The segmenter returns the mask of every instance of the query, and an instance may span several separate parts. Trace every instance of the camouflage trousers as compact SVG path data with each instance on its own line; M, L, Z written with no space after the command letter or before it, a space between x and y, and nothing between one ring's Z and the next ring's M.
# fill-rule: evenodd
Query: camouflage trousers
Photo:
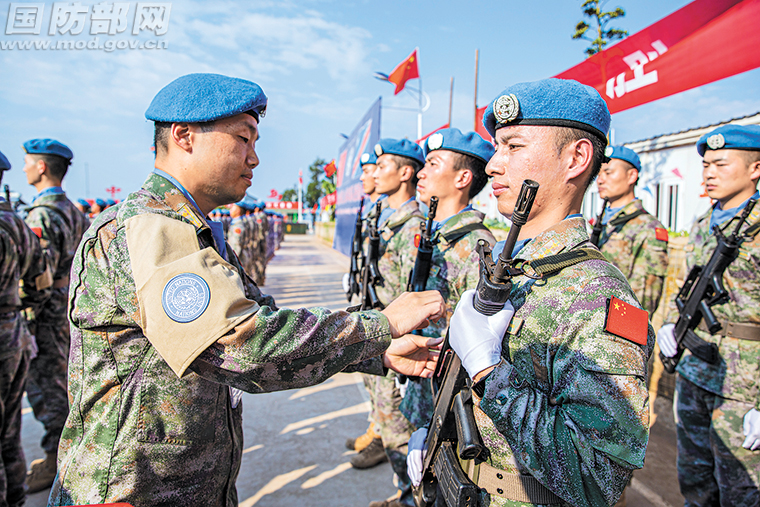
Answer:
M686 507L716 505L738 507L760 506L760 451L750 451L741 446L744 439L742 428L744 415L754 407L750 404L724 398L702 389L682 376L677 375L675 407L676 411L678 455L677 462L679 483Z
M35 418L43 424L44 432L41 442L42 449L47 453L57 452L60 436L69 412L67 388L67 373L70 339L68 321L63 322L59 321L54 324L46 322L37 322L33 329L38 349L38 354L31 362L26 386L27 396L34 413Z
M25 381L29 365L29 352L24 348L15 347L11 348L3 348L0 360L0 444L2 451L0 458L0 506L22 506L25 501L26 462L21 441L22 403ZM17 312L13 318L0 318L0 336L4 345L12 343L18 345L20 332L27 333L22 318ZM23 325L23 330L19 330L19 325Z
M398 479L398 487L404 496L399 500L408 505L414 505L409 493L411 486L407 473L406 458L408 440L415 429L401 412L399 407L403 399L395 383L396 373L391 371L385 377L368 375L364 376L365 385L370 395L371 411L370 416L376 427L375 431L381 435L387 456Z

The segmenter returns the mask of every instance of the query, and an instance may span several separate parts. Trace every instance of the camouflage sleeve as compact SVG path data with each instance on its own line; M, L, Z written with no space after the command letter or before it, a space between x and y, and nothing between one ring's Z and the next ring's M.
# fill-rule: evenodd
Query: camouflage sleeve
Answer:
M49 260L36 235L30 231L27 231L27 240L24 250L27 255L27 261L24 265L21 274L20 272L23 290L21 291L22 303L24 307L39 305L46 301L50 295L52 282L52 270L49 264Z
M411 272L415 264L417 250L414 244L414 236L419 230L419 220L411 219L388 240L384 247L384 251L378 263L384 282L383 287L377 287L377 292L380 299L386 306L406 290Z
M31 209L25 220L28 226L32 229L38 228L41 232L40 237L40 242L50 262L51 267L54 273L55 273L60 262L62 254L62 246L64 243L64 236L65 232L57 225L55 220L49 216L52 212L43 207L37 207Z
M650 318L655 313L661 298L668 265L667 242L656 239L653 229L647 228L642 230L636 239L637 245L635 249L637 255L634 261L631 275L629 282L642 307L649 312Z
M304 387L317 384L352 365L381 354L389 346L391 338L388 321L380 312L372 311L354 313L332 312L323 308L274 310L265 306L209 347L191 364L190 369L207 379L232 386L248 392L256 393Z
M386 376L388 372L388 369L384 367L383 363L382 356L377 356L358 363L347 366L343 371L348 373L357 372L380 376Z
M612 505L623 491L635 468L642 468L648 437L648 396L646 384L646 363L655 338L650 325L648 332L648 343L645 348L602 331L606 314L606 299L613 294L632 302L627 288L616 278L597 278L585 286L570 304L553 310L556 319L551 325L562 322L558 330L523 324L521 334L530 333L532 361L510 363L507 357L486 378L485 392L480 407L512 451L519 466L572 505L581 506ZM542 360L543 346L547 358L549 389L528 381L532 375L526 370ZM484 439L492 438L487 425L484 429Z

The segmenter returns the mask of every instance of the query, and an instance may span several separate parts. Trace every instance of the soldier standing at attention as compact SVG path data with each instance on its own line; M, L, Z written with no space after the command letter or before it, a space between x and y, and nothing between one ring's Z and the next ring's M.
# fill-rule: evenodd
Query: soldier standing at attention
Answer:
M598 247L609 261L619 268L626 277L643 308L647 310L651 318L658 306L662 293L668 265L667 245L668 241L668 232L658 220L644 209L640 199L635 198L634 190L639 178L641 167L640 159L634 151L623 146L607 147L605 154L611 161L602 165L597 181L600 199L609 199L609 207L605 210L602 221L605 226L600 237Z
M447 317L423 331L425 336L444 336L448 325L448 318L465 290L475 288L479 278L479 260L475 248L479 239L485 239L492 247L496 240L483 223L484 215L469 204L471 199L483 189L488 180L485 170L488 161L494 153L492 145L473 132L464 135L459 129L450 128L439 131L429 137L424 144L425 165L418 173L417 191L422 202L429 206L431 197L437 196L438 202L433 231L434 250L426 289L439 291L446 301ZM433 398L429 380L409 378L399 409L415 429L427 425L433 412ZM370 507L397 507L411 504L409 495L402 494L401 498L370 503Z
M760 216L760 206L755 206L741 230L749 238L742 244L738 257L728 266L722 278L729 295L729 302L711 307L723 330L714 336L709 333L703 321L695 331L699 338L717 345L720 357L716 364L710 364L685 351L677 367L675 410L676 414L678 451L677 460L679 484L687 506L719 505L748 507L760 505L760 268L760 242L757 233ZM749 199L760 197L756 189L760 174L760 125L741 126L729 124L719 127L698 140L697 149L703 160L703 176L708 196L717 202L693 225L686 250L686 267L707 264L717 243L713 228L718 227L727 235L734 230ZM663 354L668 357L676 356L674 324L678 319L678 311L673 303L671 310L658 334L658 343Z
M229 210L231 219L226 236L227 242L230 246L233 252L237 255L239 263L250 277L255 276L250 272L251 256L252 252L249 247L250 242L249 238L252 232L245 219L246 209L245 197L244 199L229 206Z
M257 248L252 258L257 265L257 273L258 277L257 284L261 286L265 286L266 276L266 267L268 262L267 249L267 240L269 233L269 225L267 217L262 208L261 204L257 203L254 206L253 217L256 223L257 231Z
M61 438L59 472L49 498L49 506L126 502L136 507L160 505L236 506L237 502L235 483L241 463L243 441L241 391L256 393L298 388L319 383L345 368L383 374L388 366L406 374L429 376L436 356L427 349L439 341L406 334L443 313L443 299L434 291L402 295L382 311L351 313L318 309L280 309L244 275L235 255L228 255L221 224L204 219L212 209L243 199L259 161L255 149L268 98L254 82L213 74L190 74L173 81L155 96L145 115L155 123L156 166L140 190L98 216L81 241L72 270L70 312L72 339L70 378L71 409Z
M588 244L587 224L579 213L585 191L601 167L610 119L608 107L595 89L570 80L551 79L513 85L492 101L484 113L484 125L495 140L495 152L487 167L500 213L511 218L524 180L531 179L540 184L534 205L512 253L519 260L553 262L561 252L572 252L573 263L540 279L531 272L513 277L513 287L506 307L489 318L473 308L474 291L465 291L450 321L449 341L473 382L476 425L489 453L486 462L463 461L463 470L481 489L479 506L547 505L606 506L616 503L635 468L642 468L648 439L647 361L654 345L654 334L624 275ZM412 480L419 483L426 428L416 431L409 443L409 469ZM497 243L494 254L499 255L503 243Z
M36 337L38 353L30 364L26 389L29 402L33 409L34 415L44 426L44 434L41 443L47 457L32 462L27 480L30 494L50 487L55 477L59 439L68 414L67 375L70 338L69 322L67 314L69 278L74 253L89 223L87 219L66 196L61 185L73 157L71 150L60 142L50 139L34 139L24 143L25 159L24 171L29 184L34 186L38 194L34 199L25 220L28 226L37 234L50 262L53 278L52 292L49 299L41 306L35 308L29 323L31 331Z
M14 212L10 204L0 195L0 342L2 349L0 356L0 444L0 475L4 478L0 483L0 504L15 507L24 505L25 497L26 462L21 441L21 406L33 340L21 311L25 307L43 302L49 297L52 283L52 274L38 238ZM7 158L0 152L0 182L5 171L10 170L11 166ZM22 285L22 298L20 294L20 281Z

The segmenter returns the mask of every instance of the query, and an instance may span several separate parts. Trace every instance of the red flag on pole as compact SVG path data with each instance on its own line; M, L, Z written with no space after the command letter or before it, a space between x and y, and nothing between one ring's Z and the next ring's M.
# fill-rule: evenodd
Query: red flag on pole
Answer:
M476 109L476 131L482 138L488 142L492 142L492 139L490 135L483 125L483 117L487 106L485 106Z
M412 79L419 78L417 59L417 49L415 49L410 56L398 65L391 73L388 78L388 81L394 83L396 87L394 94L395 95L401 92L404 88L407 81Z
M580 64L555 76L564 79L573 79L596 88L607 103L612 114L756 68L760 66L760 32L757 28L757 21L760 17L760 0L697 0L602 52L592 56Z
M335 159L334 159L324 166L324 171L326 176L328 177L332 177L335 173L337 170L336 163Z
M415 141L417 145L418 144L422 143L424 141L429 137L436 132L440 131L440 130L449 128L450 125L447 123L440 127L439 127L425 135L421 138Z

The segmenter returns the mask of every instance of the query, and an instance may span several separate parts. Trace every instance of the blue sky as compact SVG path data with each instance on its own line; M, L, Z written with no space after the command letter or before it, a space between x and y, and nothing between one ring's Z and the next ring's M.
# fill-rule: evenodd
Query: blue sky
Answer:
M23 175L22 141L37 137L54 137L69 145L76 154L65 185L70 197L105 197L108 186L120 187L119 199L140 186L152 168L152 124L144 119L144 111L157 91L176 77L190 72L216 72L252 80L260 84L269 97L268 113L261 123L260 160L250 193L264 198L272 187L280 192L296 183L298 170L305 170L315 158L333 159L343 141L339 133L349 133L378 96L383 96L382 136L416 138L416 114L391 107L415 107L415 99L405 92L394 98L392 85L373 79L374 70L388 73L417 46L423 88L431 96L431 106L422 119L425 133L447 122L450 77L454 76L453 127L473 129L474 50L480 49L479 105L485 105L510 83L548 78L582 61L587 43L570 39L575 25L581 19L580 0L492 1L418 1L256 0L248 2L224 1L173 1L167 33L159 37L150 32L131 35L136 2L130 2L128 31L114 35L97 35L99 40L166 41L169 49L79 50L0 50L0 149L14 165L3 181L30 198L34 193ZM760 111L760 69L755 70L612 116L617 143L704 125ZM608 7L623 6L628 14L615 25L634 33L689 3L682 0L610 0ZM0 43L17 40L90 41L90 18L81 34L48 36L53 2L46 2L41 36L4 35L10 2L0 2Z

